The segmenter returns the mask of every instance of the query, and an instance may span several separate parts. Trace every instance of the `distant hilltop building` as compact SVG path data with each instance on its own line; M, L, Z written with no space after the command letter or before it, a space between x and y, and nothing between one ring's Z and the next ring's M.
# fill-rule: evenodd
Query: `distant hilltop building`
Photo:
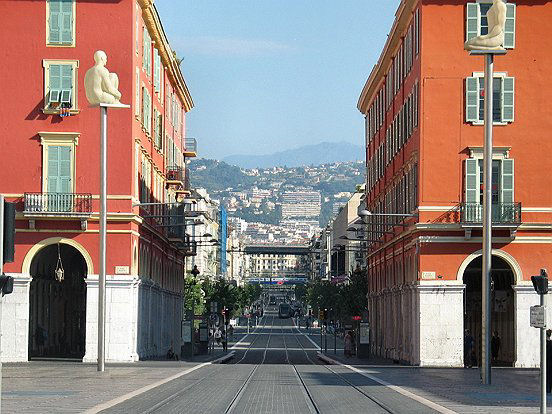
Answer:
M304 190L302 191L287 191L282 194L282 218L303 217L319 217L321 210L321 197L320 192Z

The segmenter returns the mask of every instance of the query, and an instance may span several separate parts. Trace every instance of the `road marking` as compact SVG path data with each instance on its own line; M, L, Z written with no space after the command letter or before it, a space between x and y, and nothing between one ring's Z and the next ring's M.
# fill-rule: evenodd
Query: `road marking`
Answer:
M393 390L422 404L440 413L445 414L457 414L457 412L442 406L425 398L415 394L399 386L394 385L387 382L379 378L369 374L355 367L350 365L344 364L325 355L324 356L325 358L333 362L334 364L343 366L359 374Z
M297 326L295 326L299 333L304 336L314 345L317 350L321 350L321 347L316 344L309 336L302 332L301 332ZM294 323L295 325L295 322Z
M86 414L95 414L112 407L123 402L146 392L190 373L206 366L218 363L227 358L228 354L213 361L202 363L172 376L146 386L101 404L95 406L83 412Z

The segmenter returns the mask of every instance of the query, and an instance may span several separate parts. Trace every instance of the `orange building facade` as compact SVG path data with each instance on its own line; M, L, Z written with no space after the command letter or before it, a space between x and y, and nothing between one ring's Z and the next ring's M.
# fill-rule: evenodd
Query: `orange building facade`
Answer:
M4 39L18 39L4 44L2 74L5 99L0 104L3 115L0 192L17 203L16 258L3 269L15 278L14 292L2 300L2 356L4 361L25 361L35 357L65 357L93 361L97 359L97 318L99 250L100 109L89 107L84 91L84 74L94 64L93 55L96 50L104 50L108 56L107 69L118 75L122 103L131 104L131 109L109 110L108 140L107 295L106 360L111 361L130 361L164 355L170 347L179 351L184 266L187 255L194 254L182 226L170 226L184 221L183 207L171 204L139 207L138 203L173 203L190 193L185 166L186 157L195 156L195 141L185 137L186 114L194 105L180 68L180 63L168 42L152 0L89 1L71 0L48 0L37 2L7 0L0 3L0 12L4 17L0 33ZM64 272L63 281L55 274L61 267Z
M471 56L462 47L467 39L488 32L486 13L493 1L402 0L387 42L361 93L357 106L366 119L367 182L365 204L370 212L384 214L410 214L414 216L372 216L366 222L368 243L367 262L369 285L368 304L371 328L371 351L377 355L424 366L462 366L464 362L464 334L468 328L475 339L476 354L480 352L481 330L482 169L483 143L483 58ZM552 16L552 3L546 1L507 2L506 42L507 54L496 58L493 86L494 125L492 194L493 242L492 275L492 330L500 336L502 343L495 363L508 366L527 367L538 365L538 330L529 326L529 308L539 301L529 279L552 260L552 194L547 190L552 184L548 159L552 149L548 136L552 123L545 101L548 88L547 78L552 57L547 51L551 42L546 23Z

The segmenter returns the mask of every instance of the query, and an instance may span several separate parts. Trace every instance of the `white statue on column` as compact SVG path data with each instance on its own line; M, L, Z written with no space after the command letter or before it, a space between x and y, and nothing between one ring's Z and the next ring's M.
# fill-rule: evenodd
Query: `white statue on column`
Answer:
M493 0L493 4L487 13L488 25L489 29L488 34L475 37L467 41L464 46L465 50L499 50L504 49L505 26L507 9L506 5L503 0Z
M90 105L99 105L100 103L111 104L120 104L121 94L118 90L118 86L119 82L118 77L115 73L110 73L105 66L107 62L107 56L104 51L98 50L94 54L95 65L86 72L84 80L85 92Z

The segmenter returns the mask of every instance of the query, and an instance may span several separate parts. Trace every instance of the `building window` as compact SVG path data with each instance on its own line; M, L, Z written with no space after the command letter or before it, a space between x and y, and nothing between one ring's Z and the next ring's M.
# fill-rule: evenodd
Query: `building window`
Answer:
M467 3L466 22L466 41L478 36L488 34L488 26L487 13L492 5L492 0L481 0L477 2ZM507 10L505 29L505 33L504 48L511 49L515 48L515 31L516 5L510 2L506 4Z
M151 38L148 31L146 25L143 28L143 68L148 76L151 76L151 65L152 55Z
M75 151L78 144L79 133L65 132L39 132L41 139L43 164L42 169L43 182L42 183L42 192L46 194L70 194L75 193ZM47 199L49 211L71 211L72 205L71 197L52 197Z
M49 0L46 2L47 24L47 45L52 46L75 46L75 14L76 0Z
M142 124L145 131L148 136L151 136L151 116L152 118L151 111L151 97L147 89L144 86L142 92L143 97L142 108Z
M59 113L62 108L76 111L78 110L77 99L77 70L79 65L78 61L44 60L43 62L45 83L44 92L44 113Z
M508 77L503 73L496 73L493 82L493 122L498 123L514 122L514 93L515 79L512 77ZM484 120L484 82L483 73L474 73L473 76L466 79L466 122L470 122L474 124L483 124Z
M492 175L491 179L492 183L492 212L493 220L497 221L514 213L514 160L505 158L499 159L495 157L492 162ZM466 211L469 221L480 221L482 218L482 210L480 207L483 203L483 160L480 158L470 158L465 161L465 195Z

